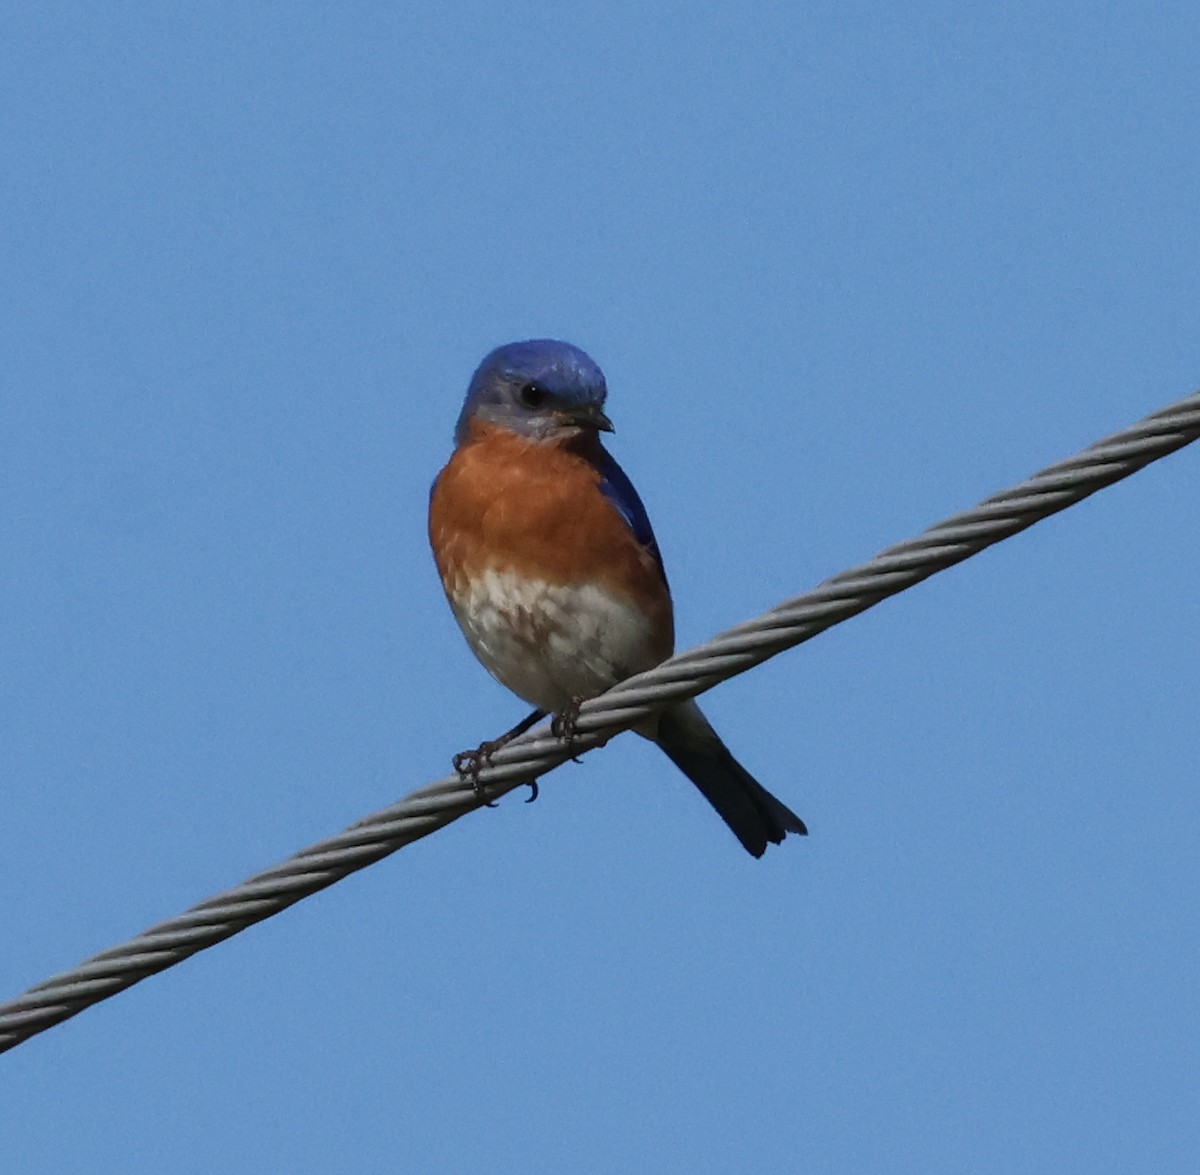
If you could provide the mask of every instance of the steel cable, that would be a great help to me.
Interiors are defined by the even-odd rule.
[[[496,753],[479,778],[493,799],[600,744],[668,703],[695,695],[794,646],[1055,513],[1200,437],[1200,393],[1196,393],[1056,464],[852,568],[750,621],[744,622],[587,702],[580,711],[576,739],[568,749],[543,723]],[[470,783],[449,775],[237,885],[39,984],[0,1007],[0,1053],[104,999],[219,942],[450,823],[483,803]]]

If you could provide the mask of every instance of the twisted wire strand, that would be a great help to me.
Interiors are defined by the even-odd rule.
[[[1060,462],[846,571],[752,620],[740,624],[587,702],[580,712],[575,741],[567,749],[544,722],[497,752],[479,778],[494,799],[603,742],[669,703],[696,695],[794,646],[1059,511],[1200,437],[1200,393],[1196,393]],[[45,981],[0,1007],[0,1052],[292,905],[480,807],[483,801],[468,782],[449,775],[245,881]]]

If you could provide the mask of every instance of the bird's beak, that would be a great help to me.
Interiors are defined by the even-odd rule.
[[[612,433],[616,431],[610,420],[600,407],[595,405],[589,405],[578,413],[575,418],[578,423],[597,430]]]
[[[579,432],[585,428],[591,428],[596,432],[617,432],[599,404],[581,404],[577,407],[564,408],[553,414],[557,425],[567,431]]]
[[[611,421],[598,405],[588,404],[555,413],[558,422],[563,428],[590,429],[611,433],[615,431]]]

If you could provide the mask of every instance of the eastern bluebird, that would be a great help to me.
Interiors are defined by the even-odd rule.
[[[533,340],[503,345],[487,355],[473,375],[455,431],[456,449],[431,488],[429,536],[442,583],[455,617],[475,655],[499,682],[538,709],[505,736],[455,760],[476,766],[498,747],[549,712],[567,738],[580,703],[672,655],[674,642],[672,603],[660,553],[643,504],[629,479],[600,442],[599,433],[614,431],[605,413],[606,385],[600,369],[581,349],[559,340]],[[693,700],[662,710],[634,729],[657,743],[697,787],[749,852],[759,858],[769,843],[781,843],[788,832],[806,835],[805,824],[734,759]]]

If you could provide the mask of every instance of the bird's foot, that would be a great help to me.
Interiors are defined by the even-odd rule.
[[[457,753],[453,757],[452,763],[455,770],[461,778],[470,782],[475,795],[489,807],[498,807],[497,803],[486,799],[486,790],[480,780],[480,774],[483,769],[490,766],[494,753],[509,740],[502,738],[494,740],[487,740],[474,749]]]
[[[495,753],[514,739],[528,730],[545,715],[544,711],[536,710],[497,739],[487,740],[474,749],[457,753],[452,760],[454,770],[465,780],[469,780],[477,797],[489,807],[499,806],[494,802],[486,799],[486,791],[480,780],[480,774],[485,767],[490,767]],[[526,802],[532,802],[538,796],[538,786],[536,780],[530,780],[531,795]]]
[[[554,715],[551,722],[551,731],[553,735],[563,741],[570,748],[576,737],[578,720],[581,708],[585,699],[580,696],[574,696],[562,711]],[[579,762],[578,757],[572,756],[574,762]]]

